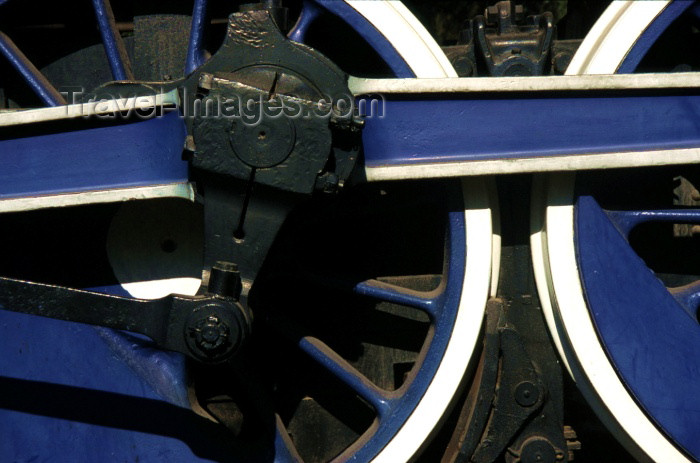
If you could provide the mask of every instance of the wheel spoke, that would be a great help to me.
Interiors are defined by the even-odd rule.
[[[666,210],[633,210],[627,211],[611,210],[605,211],[608,218],[622,234],[627,240],[632,230],[639,225],[652,222],[664,222],[678,224],[695,224],[700,223],[700,210],[696,209],[670,209]],[[700,282],[696,282],[680,287],[668,289],[669,293],[673,296],[680,306],[694,319],[696,319],[696,314],[700,300]],[[583,202],[590,202],[591,198],[584,198]],[[638,271],[644,271],[641,267]]]
[[[362,30],[364,38],[381,57],[390,68],[396,77],[415,77],[416,73],[408,64],[405,59],[387,39],[364,15],[359,13],[356,9],[345,1],[329,0],[316,0],[314,1],[333,14],[339,17],[356,30]],[[382,13],[389,15],[395,12],[388,5],[384,5],[385,2],[376,2],[383,11]],[[436,77],[439,75],[432,75],[429,77]]]
[[[671,209],[667,210],[644,210],[622,211],[606,211],[608,215],[625,237],[629,237],[631,230],[642,223],[653,222],[665,222],[691,224],[700,223],[700,209]]]
[[[208,0],[195,0],[192,16],[192,22],[185,67],[185,75],[188,75],[200,66],[206,61],[204,46],[206,24],[208,16],[207,12]]]
[[[288,39],[301,43],[303,43],[306,37],[306,33],[311,25],[321,13],[320,7],[309,0],[305,0],[303,4],[301,13],[297,22],[290,32],[288,34]]]
[[[439,304],[439,295],[435,297],[426,297],[424,293],[372,279],[357,284],[354,288],[354,293],[364,296],[370,297],[376,300],[398,304],[418,309],[426,313],[433,319],[436,317]]]
[[[114,80],[134,80],[134,77],[129,59],[122,38],[117,29],[112,9],[109,0],[93,0],[93,4],[98,24],[104,47]]]
[[[694,450],[694,441],[688,440],[688,423],[696,423],[699,400],[696,389],[697,374],[700,369],[700,359],[697,355],[698,325],[696,317],[688,318],[688,308],[683,304],[694,299],[694,288],[684,288],[673,294],[636,253],[615,224],[591,196],[583,196],[578,199],[575,222],[577,264],[586,298],[596,330],[604,341],[603,346],[625,384],[663,430]]]
[[[24,79],[38,97],[48,106],[58,106],[66,104],[66,102],[62,95],[58,92],[43,74],[39,71],[6,34],[0,31],[0,51],[17,71],[22,75]]]
[[[316,338],[306,336],[301,339],[299,343],[299,347],[322,366],[340,380],[347,385],[374,408],[380,417],[384,415],[389,409],[391,400],[386,393],[376,386],[372,382],[336,353],[332,349]]]

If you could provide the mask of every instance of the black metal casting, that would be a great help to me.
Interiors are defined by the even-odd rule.
[[[110,295],[33,282],[0,277],[0,305],[6,310],[139,333],[151,338],[159,348],[178,352],[204,363],[217,364],[230,360],[250,334],[251,316],[235,296],[235,289],[241,285],[235,274],[229,271],[231,264],[221,262],[212,271],[212,279],[219,282],[214,287],[222,292],[196,296],[171,295],[155,300],[144,300]]]
[[[448,446],[443,462],[486,463],[500,462],[513,463],[557,463],[573,459],[572,451],[580,447],[573,429],[564,425],[564,399],[562,370],[552,345],[537,297],[527,239],[529,228],[529,197],[515,193],[528,190],[530,186],[528,176],[504,178],[499,184],[499,205],[502,215],[511,219],[501,224],[502,248],[498,290],[498,297],[492,298],[487,303],[482,352],[456,426]]]
[[[250,333],[252,316],[247,307],[247,294],[286,216],[296,204],[316,191],[337,191],[349,177],[359,154],[359,138],[362,122],[356,115],[346,75],[329,60],[309,47],[291,41],[281,34],[278,25],[285,22],[286,10],[272,0],[231,15],[226,38],[220,50],[198,71],[182,80],[161,84],[132,82],[110,83],[96,90],[94,94],[155,94],[157,89],[181,89],[189,135],[185,147],[194,170],[193,177],[205,209],[205,251],[203,279],[207,294],[196,296],[171,295],[157,300],[140,300],[39,283],[0,277],[0,305],[7,310],[146,334],[161,348],[182,353],[200,362],[214,364],[227,361],[238,351]]]
[[[267,9],[255,9],[231,15],[226,39],[218,52],[197,72],[189,77],[183,86],[183,98],[192,136],[187,143],[195,181],[205,205],[205,268],[222,259],[237,263],[244,283],[242,293],[243,303],[286,216],[297,204],[316,192],[333,192],[341,189],[350,176],[359,155],[361,119],[356,116],[353,98],[347,86],[347,75],[328,59],[309,47],[289,40],[283,36]]]
[[[501,1],[486,9],[486,16],[478,16],[474,19],[475,33],[480,52],[484,59],[490,75],[495,76],[522,76],[543,75],[554,33],[554,23],[553,15],[549,12],[539,15],[531,16],[522,21],[523,9],[522,5],[512,5],[512,1]]]

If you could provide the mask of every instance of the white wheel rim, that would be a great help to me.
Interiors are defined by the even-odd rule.
[[[566,75],[587,74],[614,74],[618,68],[643,32],[672,0],[648,0],[642,1],[630,0],[618,1],[613,1],[589,32],[572,60],[567,70]]]
[[[391,463],[407,461],[427,443],[431,434],[444,416],[458,393],[461,381],[466,372],[481,332],[485,306],[489,292],[492,251],[492,213],[488,198],[488,189],[484,178],[464,180],[463,185],[465,208],[466,248],[467,248],[465,274],[459,308],[450,339],[444,355],[432,381],[418,405],[396,435],[373,461]]]
[[[388,41],[407,64],[418,78],[459,77],[443,52],[440,47],[426,29],[401,1],[393,0],[374,1],[360,0],[347,0],[346,2],[372,24]]]

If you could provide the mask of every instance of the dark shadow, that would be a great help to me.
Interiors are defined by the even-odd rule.
[[[49,417],[90,424],[175,438],[184,443],[199,457],[221,462],[238,461],[251,461],[250,450],[235,442],[232,435],[226,428],[196,414],[190,410],[156,400],[129,396],[121,394],[42,382],[4,377],[0,377],[0,408]]]

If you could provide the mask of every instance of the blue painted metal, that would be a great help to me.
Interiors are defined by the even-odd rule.
[[[611,221],[625,238],[629,239],[630,232],[639,225],[650,222],[663,222],[681,224],[696,224],[700,223],[700,210],[696,209],[674,209],[670,210],[642,210],[620,211],[606,211]],[[681,287],[668,289],[670,293],[682,307],[686,310],[693,320],[697,319],[698,306],[700,303],[700,282]]]
[[[130,460],[178,462],[207,460],[208,455],[197,455],[186,436],[163,433],[150,429],[129,429],[139,423],[137,410],[149,398],[155,405],[164,399],[186,408],[185,374],[180,357],[152,350],[140,339],[118,332],[1,312],[2,317],[33,321],[31,336],[24,336],[29,326],[15,327],[14,336],[4,336],[0,351],[11,352],[19,345],[42,350],[38,357],[50,359],[50,367],[36,359],[4,354],[0,371],[10,375],[17,367],[16,377],[29,378],[38,371],[45,373],[39,380],[50,385],[45,389],[50,395],[54,383],[70,384],[78,389],[77,398],[103,394],[108,390],[124,394],[122,403],[126,405],[133,398],[134,406],[123,410],[128,416],[116,424],[73,415],[51,416],[26,415],[21,406],[11,400],[5,406],[3,423],[7,437],[22,430],[11,448],[0,448],[0,453],[13,461],[30,460],[31,449],[39,448],[66,461],[101,461]],[[188,167],[180,158],[185,133],[182,122],[172,113],[164,118],[122,125],[19,139],[0,141],[1,163],[11,168],[0,173],[0,197],[75,191],[186,180]],[[398,399],[390,399],[375,391],[360,377],[345,370],[326,353],[309,344],[301,344],[319,361],[324,362],[355,390],[364,391],[363,395],[378,411],[383,425],[354,458],[364,459],[377,454],[394,435],[415,407],[430,383],[449,340],[458,305],[464,268],[464,213],[451,214],[451,251],[447,286],[437,298],[423,301],[396,293],[380,293],[377,288],[365,288],[364,293],[372,297],[400,302],[397,298],[421,307],[431,315],[435,331],[420,372]],[[324,7],[346,19],[376,46],[398,76],[409,77],[412,73],[376,29],[343,2],[324,2]],[[186,71],[191,72],[205,62],[203,46],[206,17],[206,0],[196,0]],[[274,444],[276,460],[289,461],[298,458],[278,427]],[[125,79],[117,54],[109,55],[115,78]],[[149,410],[158,418],[167,420],[170,415],[153,405]],[[300,41],[314,14],[308,13],[309,22],[296,29],[296,38]],[[94,0],[99,18],[105,19],[104,3]],[[102,27],[106,50],[113,43]],[[45,404],[32,412],[45,413],[52,408]],[[200,438],[207,428],[203,426],[192,438]],[[50,356],[43,352],[56,346],[60,347]],[[54,445],[39,445],[49,437]],[[104,396],[107,402],[115,403],[114,396]],[[65,344],[54,342],[60,336]]]
[[[185,67],[185,75],[190,74],[206,62],[206,54],[204,46],[206,38],[205,32],[208,20],[208,0],[195,0],[192,16],[192,23],[190,31],[190,35]]]
[[[308,30],[312,23],[318,18],[322,11],[316,3],[311,0],[304,0],[301,12],[296,24],[288,34],[288,38],[296,42],[303,43],[305,39]]]
[[[363,133],[366,165],[371,166],[505,159],[538,158],[577,154],[587,154],[634,151],[700,147],[700,127],[696,123],[696,114],[700,113],[700,95],[670,96],[527,99],[473,99],[432,101],[428,100],[391,100],[384,103],[384,117],[373,117],[368,120]],[[92,129],[83,134],[57,134],[0,142],[7,168],[1,174],[0,197],[160,183],[187,179],[186,167],[179,157],[184,137],[183,123],[159,121],[117,126],[112,128]],[[130,144],[127,136],[142,140],[138,143]]]
[[[437,310],[441,301],[440,297],[427,297],[423,294],[380,282],[376,281],[361,282],[354,287],[354,293],[370,297],[376,300],[394,303],[418,309],[425,312],[434,320]]]
[[[421,99],[388,99],[384,104],[383,116],[374,116],[368,119],[363,132],[366,165],[372,166],[503,159],[539,158],[566,155],[614,152],[637,151],[664,149],[700,147],[700,127],[697,123],[697,116],[700,112],[700,94],[686,96],[671,95],[659,96],[632,96],[541,98],[471,98],[465,95],[460,99],[445,100]]]
[[[700,396],[697,389],[700,384],[700,356],[697,351],[700,344],[700,326],[695,318],[689,317],[687,312],[633,250],[623,235],[592,197],[582,195],[576,203],[575,227],[579,270],[590,312],[607,353],[625,384],[649,415],[675,442],[695,459],[700,459]]]
[[[634,47],[629,51],[622,64],[618,69],[618,73],[633,73],[636,69],[648,51],[666,29],[679,17],[692,6],[697,4],[695,0],[675,0],[669,4],[656,19],[652,23],[642,35],[635,43]]]
[[[382,58],[392,71],[396,77],[400,78],[415,77],[415,75],[403,58],[399,54],[396,50],[378,30],[365,18],[353,8],[344,1],[332,0],[313,0],[331,13],[339,17],[354,29],[378,54]]]
[[[0,460],[5,461],[28,462],[50,455],[56,461],[74,462],[89,461],[125,461],[200,462],[219,461],[229,457],[226,444],[211,431],[215,426],[190,411],[186,380],[185,361],[182,355],[153,348],[151,342],[142,337],[118,331],[9,312],[0,311],[0,404],[0,432],[5,437],[0,440]],[[120,286],[97,288],[108,293],[127,295]]]
[[[423,297],[407,290],[403,291],[371,282],[360,283],[353,288],[356,294],[380,300],[402,304],[422,310],[429,314],[433,325],[434,333],[418,374],[412,381],[399,390],[389,395],[378,391],[355,371],[344,368],[343,364],[334,360],[333,354],[303,339],[299,344],[302,349],[341,379],[375,408],[379,424],[365,445],[352,454],[352,461],[369,461],[380,452],[398,431],[415,408],[433,379],[449,341],[459,305],[464,274],[466,250],[464,212],[450,212],[449,221],[448,263],[445,277],[446,283],[439,294],[429,297]],[[341,18],[357,31],[384,60],[397,77],[416,77],[410,68],[384,36],[361,15],[345,2],[333,0],[316,0],[317,4]],[[380,130],[369,131],[365,130],[362,137],[365,148],[383,143],[388,135]],[[319,11],[310,10],[309,16],[300,21],[290,33],[290,37],[302,38]]]
[[[0,162],[4,168],[0,172],[0,198],[18,197],[28,195],[74,192],[99,189],[138,186],[188,181],[188,165],[182,158],[182,151],[186,134],[184,123],[176,112],[169,112],[165,116],[137,122],[119,123],[113,126],[101,127],[20,138],[13,138],[0,141]],[[8,136],[17,136],[12,130]]]
[[[666,222],[691,224],[700,223],[700,210],[684,209],[672,210],[642,210],[620,211],[609,211],[607,212],[610,217],[624,236],[628,237],[631,230],[635,227],[643,223],[650,222]]]
[[[641,151],[659,149],[700,147],[700,127],[694,122],[700,109],[700,96],[667,96],[621,97],[516,98],[511,99],[469,98],[450,100],[389,100],[385,102],[382,117],[376,116],[368,119],[363,135],[366,164],[371,167],[391,165],[482,160],[554,157],[561,155],[590,154],[610,152]],[[206,15],[206,0],[196,0],[187,69],[195,69],[202,61],[201,47]],[[358,13],[344,2],[320,1],[322,6],[350,21],[357,27],[369,28],[366,37],[375,37],[376,30]],[[302,35],[309,23],[301,21],[293,33]],[[387,59],[398,59],[393,48],[384,47]],[[408,71],[394,66],[397,73]],[[74,150],[81,150],[74,144]]]
[[[169,116],[169,120],[154,120],[108,128],[91,129],[71,134],[58,134],[0,142],[0,150],[9,158],[1,162],[16,167],[4,174],[0,195],[7,197],[29,193],[71,191],[108,186],[122,186],[184,179],[187,172],[179,158],[184,137],[181,121]],[[465,242],[464,217],[461,211],[450,216],[450,261],[445,289],[436,298],[424,301],[391,292],[380,293],[377,288],[357,287],[357,291],[375,298],[407,302],[420,306],[431,315],[435,331],[419,374],[396,399],[389,399],[366,388],[364,396],[378,411],[383,424],[372,438],[353,458],[363,460],[377,454],[395,434],[416,406],[437,370],[450,337],[459,302],[464,274]],[[131,394],[148,398],[159,396],[182,405],[184,373],[157,354],[147,350],[138,339],[110,330],[98,330],[102,345],[93,342],[95,329],[80,327],[93,336],[83,335],[65,347],[67,359],[57,355],[51,363],[65,375],[60,381],[73,381],[84,389],[83,372],[89,373],[91,364],[104,366],[106,344],[116,355],[110,359],[123,369],[127,366],[132,375],[123,375],[124,379],[140,381],[142,390],[127,390]],[[187,449],[179,450],[182,443],[169,437],[157,438],[147,433],[113,431],[109,424],[104,434],[98,434],[90,423],[72,441],[81,451],[56,448],[54,454],[67,456],[65,461],[112,461],[113,457],[102,457],[101,449],[80,449],[102,439],[109,442],[104,447],[115,456],[128,460],[137,456],[146,461],[200,461]],[[74,428],[84,426],[77,417],[65,417],[72,421],[55,423],[56,418],[30,416],[19,422],[6,421],[20,429],[34,429],[16,449],[23,452],[35,447],[38,434],[60,440]],[[395,52],[369,23],[341,1],[327,8],[353,20],[354,27],[371,29],[366,35],[375,43],[384,42],[382,56],[394,61],[392,66],[399,76],[412,76],[407,67],[398,64]],[[187,66],[189,73],[204,62],[202,47],[206,1],[196,0]],[[307,349],[357,391],[367,382],[345,371],[324,352],[316,349]],[[276,461],[292,461],[298,458],[288,439],[278,427],[274,444]],[[50,335],[41,335],[48,345],[52,344],[51,336],[59,336],[65,328],[53,320],[35,320],[37,330],[48,330]],[[104,370],[104,382],[113,381],[111,387],[123,388],[121,378],[113,378],[114,371]],[[10,352],[16,339],[8,338],[3,352]],[[32,360],[25,364],[31,370],[43,367]],[[110,390],[102,384],[91,384],[95,390]],[[141,450],[145,446],[161,455],[152,455]],[[73,356],[78,364],[70,368]],[[19,363],[18,359],[10,357],[11,362]]]
[[[135,406],[123,411],[128,415],[119,423],[95,423],[81,416],[40,417],[23,414],[23,410],[6,412],[19,415],[6,421],[12,429],[29,429],[28,433],[17,437],[18,446],[9,449],[0,448],[0,455],[12,455],[13,450],[26,453],[48,438],[72,443],[69,450],[64,443],[46,447],[51,454],[65,456],[65,461],[112,461],[116,459],[152,461],[198,461],[209,456],[197,452],[185,435],[191,427],[183,426],[183,434],[173,435],[142,427],[129,432],[130,426],[139,427],[139,414],[132,409],[144,405],[143,398],[157,400],[164,398],[182,405],[185,373],[169,360],[149,351],[140,340],[111,330],[101,330],[50,320],[33,320],[34,333],[48,346],[60,346],[50,359],[52,368],[44,368],[40,361],[9,355],[4,360],[15,366],[25,366],[17,377],[29,377],[36,368],[55,375],[58,379],[46,379],[50,383],[72,383],[81,390],[77,397],[99,394],[112,388],[128,396],[134,395]],[[29,193],[33,194],[176,181],[186,178],[186,165],[179,158],[184,138],[183,122],[170,115],[164,118],[107,128],[101,128],[0,142],[0,151],[5,157],[3,165],[15,166],[11,172],[1,174],[0,195],[8,197]],[[465,236],[463,211],[450,213],[450,250],[446,284],[439,295],[424,304],[417,300],[408,301],[422,306],[431,316],[434,332],[419,374],[392,400],[370,394],[366,396],[379,412],[382,424],[366,445],[354,455],[354,459],[367,460],[378,453],[395,434],[416,406],[434,376],[450,338],[459,303],[464,275]],[[323,2],[324,7],[349,21],[381,53],[399,77],[412,77],[412,73],[378,31],[344,2]],[[191,72],[204,62],[203,44],[207,1],[196,0],[186,71]],[[279,425],[273,446],[276,461],[292,461],[298,458]],[[29,325],[15,329],[15,336],[3,338],[0,352],[13,352],[17,345],[35,346],[39,341],[23,336]],[[339,375],[358,390],[363,383],[360,377],[338,370]],[[379,293],[373,287],[364,293],[375,298],[392,300],[403,297],[399,294]],[[168,420],[172,416],[155,407],[148,409],[153,418]],[[207,426],[203,425],[193,435],[195,440],[207,432]],[[32,412],[42,413],[51,408],[47,403]],[[10,400],[5,409],[22,408]],[[77,331],[77,338],[66,335],[65,329]],[[66,345],[53,341],[62,335]],[[328,361],[328,355],[318,355],[320,361]],[[7,317],[23,317],[8,312]],[[104,399],[113,403],[114,398],[110,396]],[[339,364],[330,362],[331,369]],[[92,448],[100,441],[100,448]],[[53,386],[45,390],[50,394]]]
[[[273,452],[272,458],[274,458],[274,462],[297,463],[304,463],[301,457],[298,453],[291,439],[279,417],[277,417],[276,422]]]
[[[373,405],[378,415],[379,425],[365,445],[352,455],[352,461],[368,461],[378,454],[393,437],[413,411],[429,386],[441,361],[451,335],[459,304],[464,273],[466,251],[464,213],[459,211],[449,214],[448,260],[444,286],[439,294],[428,297],[423,297],[407,290],[403,291],[371,282],[364,282],[355,286],[354,290],[356,294],[380,300],[402,304],[422,310],[430,315],[434,333],[418,375],[403,388],[391,395],[392,399],[388,400],[386,395],[377,392],[353,372],[349,372],[322,350],[316,348],[303,339],[299,346],[324,365]],[[397,52],[376,29],[359,13],[344,2],[332,0],[315,0],[325,9],[341,18],[354,28],[377,51],[397,77],[416,77]],[[367,128],[377,121],[369,120],[362,137],[365,148],[381,145],[388,136],[379,129],[368,132]],[[303,36],[312,20],[312,15],[308,20],[298,23],[290,36]]]
[[[134,79],[130,71],[130,67],[128,63],[124,62],[127,58],[126,53],[119,50],[124,46],[120,44],[121,38],[114,25],[114,19],[109,0],[93,0],[93,4],[99,29],[112,74],[115,80],[129,80]]]
[[[578,265],[584,292],[591,316],[603,345],[613,365],[628,389],[647,414],[674,442],[694,459],[700,460],[700,397],[697,393],[700,382],[700,358],[697,354],[700,338],[697,309],[700,298],[700,288],[697,283],[680,288],[666,288],[631,247],[627,241],[630,231],[639,224],[652,221],[680,223],[700,223],[700,210],[665,210],[603,211],[591,196],[580,196],[576,202],[575,233]],[[690,7],[698,9],[698,2],[677,1],[670,4],[647,30],[629,53],[618,72],[633,72],[654,43],[668,26]],[[686,114],[686,119],[673,119],[673,125],[696,120],[697,116]],[[670,117],[684,117],[681,113]]]
[[[388,99],[382,103],[379,113],[368,118],[363,133],[366,164],[371,167],[443,162],[554,157],[561,155],[591,154],[632,151],[700,147],[700,127],[696,122],[700,107],[700,98],[697,94],[692,96],[592,97],[534,98],[529,97],[495,98],[484,97],[437,100],[421,98]],[[671,3],[645,33],[624,62],[619,72],[631,72],[663,31],[695,2],[682,0]],[[345,4],[328,0],[332,4]]]
[[[363,375],[348,364],[336,353],[319,341],[304,337],[299,342],[300,349],[306,353],[349,387],[372,406],[378,415],[380,420],[386,416],[392,409],[391,400],[386,393],[374,385]]]
[[[397,395],[390,403],[390,408],[379,416],[380,425],[367,444],[353,455],[353,461],[370,461],[393,437],[416,407],[430,384],[441,362],[452,333],[452,329],[458,312],[462,286],[465,277],[466,235],[463,211],[449,212],[449,225],[447,249],[447,269],[444,276],[446,280],[443,289],[436,298],[432,324],[434,332],[418,374],[412,381],[397,391]]]
[[[185,357],[181,354],[154,348],[152,340],[142,334],[126,332],[107,328],[87,326],[95,330],[99,337],[106,343],[113,355],[129,367],[133,373],[145,383],[161,398],[172,404],[187,408],[189,407],[189,400],[187,392]],[[108,285],[104,286],[87,288],[86,290],[124,297],[133,297],[120,285]],[[33,317],[36,323],[40,323],[47,319],[40,317]],[[52,324],[48,323],[47,329],[52,329]]]
[[[0,52],[21,75],[36,95],[48,106],[57,106],[66,104],[65,100],[62,96],[30,61],[6,34],[0,32]]]
[[[116,357],[122,361],[161,398],[168,402],[185,408],[189,408],[189,400],[187,396],[187,388],[185,372],[185,358],[180,354],[155,348],[149,340],[142,337],[105,328],[94,328]]]
[[[9,462],[52,461],[68,462],[129,461],[190,463],[195,462],[224,461],[227,457],[226,446],[214,431],[215,425],[187,408],[186,384],[180,378],[185,378],[182,356],[154,351],[141,341],[112,339],[105,344],[105,336],[114,338],[114,334],[100,332],[89,326],[0,311],[0,435],[0,460]],[[124,362],[121,358],[127,350],[133,362]]]

